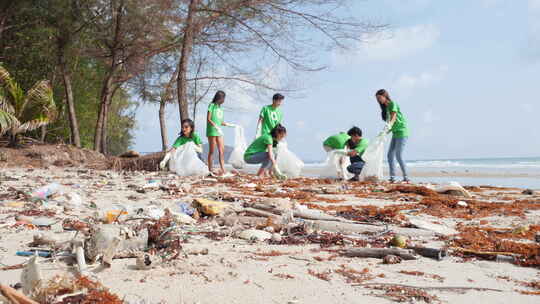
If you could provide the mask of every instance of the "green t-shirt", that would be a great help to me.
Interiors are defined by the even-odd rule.
[[[362,138],[354,149],[357,153],[357,156],[361,157],[365,151],[368,146],[369,142],[370,141],[366,138]]]
[[[391,132],[393,133],[393,137],[396,138],[404,138],[409,136],[409,128],[408,130],[407,122],[403,114],[401,113],[400,108],[396,102],[395,101],[391,101],[386,108],[387,114],[387,119],[390,120],[391,118],[391,113],[395,112],[397,115],[396,121],[392,127]]]
[[[255,154],[261,152],[266,152],[267,150],[267,146],[269,145],[273,145],[274,141],[271,135],[269,134],[263,134],[254,141],[246,150],[244,154],[244,159],[246,160],[248,159]]]
[[[340,132],[339,134],[334,135],[327,138],[323,143],[324,146],[327,146],[333,149],[343,149],[350,138],[350,136],[344,132]]]
[[[268,134],[281,122],[283,118],[283,114],[280,108],[275,108],[271,105],[268,105],[263,107],[260,113],[260,117],[262,117],[262,124],[261,135],[264,134]]]
[[[211,121],[213,121],[217,126],[221,126],[223,122],[223,111],[220,105],[213,102],[209,104],[208,111],[211,115]],[[207,137],[214,136],[221,136],[215,127],[208,122],[207,121],[207,126],[206,133]]]
[[[201,145],[203,143],[202,142],[199,136],[196,132],[193,132],[191,137],[179,136],[174,143],[172,147],[175,148],[177,148],[181,146],[190,141],[197,145]]]

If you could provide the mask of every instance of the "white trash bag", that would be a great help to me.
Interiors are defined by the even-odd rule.
[[[349,179],[354,176],[345,169],[350,165],[350,158],[339,153],[336,153],[336,150],[331,150],[328,154],[326,161],[323,165],[322,170],[319,176],[321,178],[340,178]],[[340,159],[342,160],[340,165]]]
[[[304,165],[303,161],[297,157],[294,153],[289,150],[286,142],[280,142],[277,146],[277,160],[276,158],[277,165],[281,172],[287,176],[292,178],[299,177]]]
[[[361,181],[371,181],[375,182],[382,181],[384,178],[383,163],[385,151],[384,147],[387,140],[387,135],[384,131],[376,137],[368,146],[362,155],[362,159],[364,160],[365,164],[363,168],[359,177]]]
[[[175,150],[170,158],[169,163],[169,169],[175,173],[180,176],[205,176],[209,174],[208,168],[204,162],[200,160],[196,151],[196,145],[192,142],[187,142]]]
[[[236,169],[241,169],[245,167],[244,154],[245,150],[247,149],[247,145],[244,133],[244,128],[241,126],[235,126],[235,141],[233,150],[229,158],[228,163],[232,165]]]

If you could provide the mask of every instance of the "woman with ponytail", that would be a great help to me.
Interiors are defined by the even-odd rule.
[[[395,170],[395,164],[394,159],[397,159],[402,171],[404,182],[409,182],[406,165],[402,157],[403,151],[409,136],[409,131],[406,119],[401,112],[400,108],[396,102],[392,100],[389,94],[386,90],[382,89],[376,92],[375,96],[381,108],[381,117],[386,123],[385,132],[392,132],[392,138],[387,157],[388,159],[390,175],[390,182],[395,182],[396,177]]]

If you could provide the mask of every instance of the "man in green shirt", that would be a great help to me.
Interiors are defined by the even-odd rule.
[[[354,175],[349,181],[359,181],[359,176],[365,164],[362,158],[362,156],[366,149],[369,143],[368,139],[362,138],[362,130],[357,127],[352,127],[347,134],[351,137],[347,142],[348,149],[352,149],[347,154],[350,158],[351,165],[347,167],[347,170]]]
[[[269,134],[277,125],[281,123],[283,118],[283,114],[280,108],[281,104],[284,99],[284,96],[276,92],[273,96],[271,105],[264,106],[261,110],[257,126],[257,132],[256,138],[264,134]]]
[[[351,138],[348,134],[344,132],[341,132],[337,134],[329,137],[323,142],[323,149],[327,152],[329,152],[333,150],[340,150],[345,148],[347,141]]]

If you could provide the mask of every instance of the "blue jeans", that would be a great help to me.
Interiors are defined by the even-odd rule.
[[[259,152],[254,154],[250,157],[246,159],[245,158],[246,163],[251,164],[261,164],[261,168],[265,168],[266,169],[270,168],[272,163],[271,162],[268,152]]]
[[[361,172],[365,164],[365,162],[361,160],[360,161],[356,161],[351,163],[347,168],[348,171],[356,176],[358,176]]]
[[[389,165],[390,177],[393,181],[396,177],[395,172],[395,167],[394,158],[396,158],[401,168],[403,174],[403,178],[407,180],[407,170],[406,165],[402,158],[402,153],[407,141],[408,137],[402,138],[397,138],[393,137],[391,141],[387,157]]]

